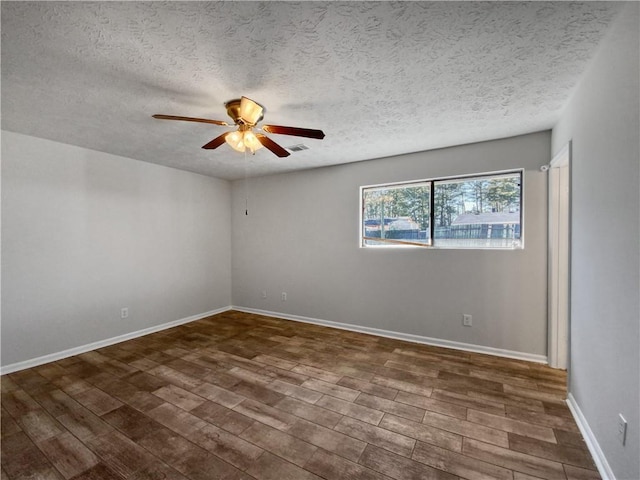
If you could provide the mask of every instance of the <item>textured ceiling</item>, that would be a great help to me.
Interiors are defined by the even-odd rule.
[[[614,2],[393,2],[2,2],[2,128],[8,130],[227,179],[351,162],[527,133],[552,127],[621,4]],[[266,106],[265,123],[324,129],[324,141],[279,135],[269,135],[284,147],[303,143],[311,148],[282,159],[263,149],[246,158],[225,145],[211,152],[199,148],[226,130],[223,126],[155,120],[150,115],[158,113],[228,120],[223,103],[244,94]]]

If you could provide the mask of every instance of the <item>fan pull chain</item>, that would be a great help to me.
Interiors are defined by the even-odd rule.
[[[244,155],[245,177],[244,181],[245,185],[245,216],[248,216],[248,162],[246,149],[245,148]]]

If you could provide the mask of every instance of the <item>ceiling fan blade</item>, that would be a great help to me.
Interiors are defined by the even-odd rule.
[[[178,116],[169,115],[155,114],[152,118],[170,120],[175,120],[195,122],[213,124],[223,126],[230,126],[227,122],[216,120],[207,119],[190,117]]]
[[[273,153],[279,157],[286,157],[291,154],[282,147],[272,140],[266,136],[258,133],[256,136],[259,141],[262,145],[268,149]]]
[[[325,136],[324,132],[321,130],[310,129],[284,126],[273,125],[262,125],[261,129],[268,133],[288,135],[312,138],[319,139],[323,139]]]
[[[264,109],[261,105],[254,101],[248,98],[243,96],[241,97],[239,117],[243,120],[244,123],[252,126],[258,123],[263,117]]]
[[[213,139],[213,140],[201,147],[204,149],[213,149],[217,148],[223,144],[225,143],[225,139],[227,135],[231,134],[233,132],[226,132]]]

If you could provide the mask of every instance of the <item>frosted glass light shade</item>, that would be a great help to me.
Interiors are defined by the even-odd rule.
[[[233,149],[241,153],[245,151],[245,145],[243,139],[244,135],[243,134],[244,132],[239,131],[235,131],[228,134],[225,138],[225,142],[229,144]]]
[[[263,147],[262,143],[261,143],[253,132],[249,130],[244,132],[244,144],[253,154],[257,150]]]
[[[239,116],[246,124],[253,126],[263,118],[263,107],[254,101],[248,98],[243,96],[241,100]]]

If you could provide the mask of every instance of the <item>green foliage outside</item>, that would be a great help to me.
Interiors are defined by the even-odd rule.
[[[388,218],[409,217],[415,222],[419,224],[421,230],[427,229],[429,224],[430,187],[426,185],[410,186],[402,188],[378,189],[368,190],[364,192],[364,218],[369,219],[378,220]]]

